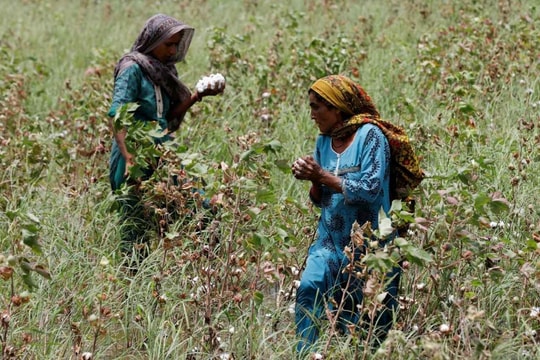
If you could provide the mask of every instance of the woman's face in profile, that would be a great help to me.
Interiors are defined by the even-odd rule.
[[[173,35],[164,41],[160,43],[157,47],[152,50],[151,54],[157,59],[163,63],[167,63],[170,59],[176,55],[181,38],[181,34],[178,33]]]
[[[317,95],[313,91],[309,91],[309,104],[311,111],[311,119],[314,120],[320,131],[327,134],[332,132],[332,130],[342,125],[341,112],[336,108],[330,106],[325,102],[319,99]]]

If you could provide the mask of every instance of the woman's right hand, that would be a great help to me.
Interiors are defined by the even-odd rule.
[[[129,174],[129,168],[135,165],[133,158],[133,157],[131,154],[127,154],[127,156],[125,156],[125,160],[126,162],[125,167],[125,171],[124,176],[128,176]]]

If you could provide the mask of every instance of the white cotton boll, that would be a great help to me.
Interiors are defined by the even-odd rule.
[[[260,117],[262,121],[267,121],[271,120],[271,115],[267,114],[262,114]]]
[[[439,331],[444,334],[448,333],[449,331],[450,333],[450,326],[447,324],[441,324],[439,328]]]
[[[287,311],[290,314],[295,314],[296,310],[295,312],[295,305],[296,304],[292,303],[288,306]]]
[[[213,90],[217,90],[225,88],[225,78],[219,73],[215,74],[211,74],[203,77],[197,82],[196,86],[197,92],[201,93],[209,89]]]
[[[196,89],[198,93],[200,93],[204,92],[205,88],[205,86],[204,79],[200,79],[197,83],[196,85]]]
[[[209,82],[207,77],[203,77],[198,81],[196,86],[197,92],[201,93],[205,91],[208,87],[208,84]]]
[[[221,89],[224,88],[225,84],[225,79],[222,74],[218,73],[211,75],[212,81],[217,85],[217,89]]]

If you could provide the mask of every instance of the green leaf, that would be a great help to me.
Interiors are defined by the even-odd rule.
[[[31,275],[31,273],[24,273],[22,276],[23,281],[28,288],[33,289],[37,287],[37,285],[34,281]]]
[[[472,177],[470,171],[465,169],[460,169],[457,174],[457,178],[466,185],[468,185],[471,183],[472,179]]]
[[[396,237],[394,240],[394,244],[399,247],[402,248],[403,248],[410,245],[409,244],[406,239],[405,239],[401,237]]]
[[[508,212],[510,208],[507,202],[503,200],[496,199],[496,200],[491,201],[489,204],[490,208],[495,214],[499,214],[503,212]]]
[[[256,194],[256,198],[258,202],[267,203],[275,203],[276,199],[274,191],[273,191],[269,189],[259,189]]]
[[[160,126],[158,122],[155,122],[154,126],[149,130],[147,131],[147,135],[148,135],[153,138],[162,138],[164,135],[163,131]]]
[[[253,214],[251,215],[255,216],[259,215],[262,211],[260,208],[256,207],[250,207],[248,210],[250,214]]]
[[[274,161],[274,163],[279,170],[286,174],[292,175],[291,174],[291,165],[289,161],[284,159],[282,159]]]
[[[126,103],[120,107],[117,111],[113,121],[115,130],[118,131],[130,125],[131,125],[133,118],[133,114],[139,106],[137,103]]]
[[[240,159],[241,161],[245,161],[249,160],[254,153],[255,152],[251,149],[248,150],[241,154]]]
[[[289,237],[289,233],[284,229],[280,227],[277,227],[275,230],[280,239],[284,240],[288,238]]]
[[[422,249],[412,246],[407,246],[405,249],[405,254],[408,260],[418,265],[423,265],[426,263],[432,262],[433,261],[432,257],[429,253]]]
[[[379,219],[378,230],[381,238],[384,239],[386,238],[393,233],[394,229],[392,226],[392,222],[390,218],[388,218],[385,212],[382,207],[381,207],[379,211]]]
[[[43,277],[49,280],[51,279],[51,276],[49,270],[43,265],[28,261],[29,260],[25,258],[21,258],[19,264],[21,268],[23,271],[24,275],[28,275],[32,272],[36,272],[37,273]]]
[[[460,102],[459,105],[459,109],[462,113],[466,114],[470,114],[475,112],[476,110],[470,103]]]
[[[264,299],[264,294],[262,292],[256,291],[253,294],[253,298],[256,305],[259,306],[261,305]]]
[[[538,243],[533,239],[528,239],[526,243],[526,249],[530,251],[530,250],[535,251],[538,249]]]
[[[272,141],[266,144],[264,148],[264,151],[268,153],[269,152],[277,153],[278,151],[282,149],[282,143],[277,140],[272,140]]]
[[[244,178],[240,178],[236,184],[240,187],[240,186],[244,189],[242,190],[252,191],[256,191],[258,190],[258,186],[257,182],[252,179]]]
[[[365,262],[370,270],[376,270],[382,273],[388,272],[392,267],[396,265],[393,260],[389,255],[389,254],[383,251],[377,251],[374,253],[369,253],[365,255],[362,261]]]
[[[8,218],[12,221],[19,215],[19,212],[17,211],[6,211],[5,213]]]
[[[393,200],[391,205],[390,212],[391,213],[397,213],[401,212],[402,208],[402,201],[400,200]]]
[[[208,174],[208,166],[205,164],[200,163],[196,163],[191,166],[187,168],[186,167],[186,172],[190,175],[198,178],[202,178]]]
[[[129,172],[129,177],[133,179],[139,178],[143,176],[145,174],[142,167],[139,165],[136,164],[128,168]]]
[[[490,202],[490,198],[486,195],[481,193],[476,195],[474,201],[475,202],[474,206],[477,211],[478,211],[482,210],[483,206],[489,203]]]
[[[25,258],[20,258],[19,260],[19,264],[22,270],[25,274],[30,272],[32,270],[32,266],[29,261]]]
[[[42,250],[40,245],[38,242],[38,236],[36,232],[33,232],[23,227],[22,231],[23,239],[23,243],[31,248],[34,252],[38,254],[42,254]]]
[[[247,240],[249,244],[255,247],[260,247],[262,244],[262,237],[260,234],[256,233],[254,233],[252,237]]]
[[[509,249],[503,249],[502,252],[505,256],[511,259],[514,259],[517,255],[516,253]]]
[[[475,287],[480,287],[484,285],[484,282],[482,280],[478,279],[474,279],[472,280],[471,281],[471,285]]]
[[[391,219],[387,218],[386,218],[379,221],[379,232],[382,239],[384,239],[391,235],[394,231],[394,228],[392,227],[392,223]]]

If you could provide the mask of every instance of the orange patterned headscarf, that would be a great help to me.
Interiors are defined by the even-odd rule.
[[[334,131],[330,136],[338,138],[346,136],[354,132],[363,122],[366,117],[372,119],[377,120],[380,116],[378,111],[369,96],[362,87],[347,77],[340,75],[330,75],[317,80],[310,88],[325,100],[345,114],[349,116],[345,121],[345,126]]]

